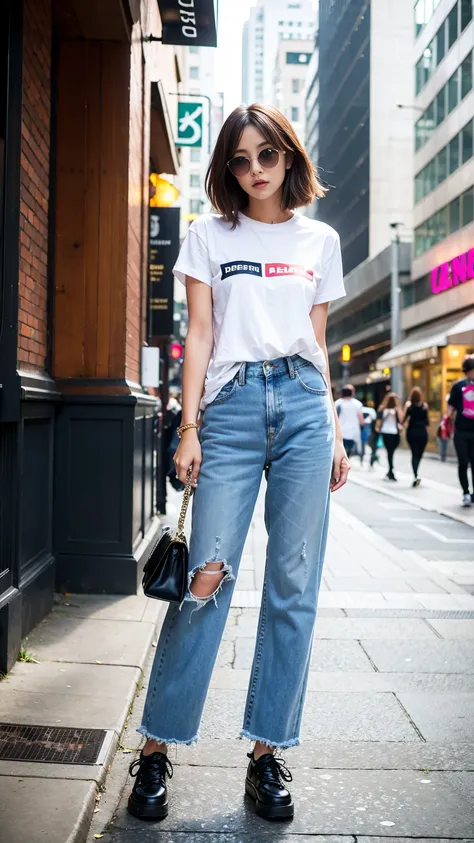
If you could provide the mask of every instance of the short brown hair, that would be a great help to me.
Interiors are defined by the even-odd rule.
[[[410,394],[409,399],[412,404],[418,405],[423,404],[423,393],[419,387],[412,387]]]
[[[206,177],[206,193],[213,207],[228,221],[236,225],[238,215],[248,204],[248,197],[228,168],[227,163],[232,157],[237,147],[243,131],[248,125],[254,126],[275,148],[293,154],[292,166],[286,172],[282,188],[282,211],[310,204],[316,198],[322,198],[327,191],[319,181],[314,167],[299,140],[290,122],[277,108],[256,103],[249,106],[240,105],[228,116],[221,129],[212,155]]]

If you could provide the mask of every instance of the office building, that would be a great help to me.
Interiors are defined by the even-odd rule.
[[[335,387],[342,385],[343,370],[340,364],[341,345],[351,344],[350,380],[357,386],[360,397],[379,400],[389,381],[389,373],[378,367],[377,360],[390,346],[390,254],[392,234],[391,223],[400,221],[400,262],[403,281],[408,280],[412,223],[412,200],[413,114],[397,105],[413,103],[413,5],[411,0],[388,4],[383,0],[352,0],[348,2],[320,0],[316,48],[310,64],[306,92],[306,146],[328,193],[307,212],[333,226],[340,233],[347,297],[331,305],[328,329],[328,346]]]
[[[304,144],[305,108],[305,91],[306,79],[314,45],[314,39],[299,39],[290,41],[285,39],[279,42],[277,50],[273,81],[272,103],[278,107],[291,122],[300,139]]]
[[[316,16],[316,0],[257,0],[256,4],[250,11],[249,20],[244,24],[242,47],[242,102],[248,105],[254,102],[272,103],[274,91],[274,73],[277,50],[280,40],[310,40],[314,35]]]
[[[418,0],[415,9],[415,50],[413,119],[415,123],[414,159],[414,248],[410,284],[404,286],[401,324],[405,337],[400,345],[384,356],[382,365],[404,365],[406,389],[415,384],[422,388],[430,404],[435,425],[445,406],[445,399],[453,382],[460,377],[463,356],[474,351],[474,182],[473,127],[474,109],[473,64],[474,26],[472,0],[439,0],[435,3]]]

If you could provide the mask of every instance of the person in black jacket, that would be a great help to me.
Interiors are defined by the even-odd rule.
[[[412,455],[412,465],[414,477],[413,486],[416,487],[420,485],[421,480],[418,475],[418,471],[419,465],[428,441],[429,413],[429,408],[426,402],[424,402],[422,392],[417,386],[411,390],[409,399],[406,404],[404,409],[403,424],[407,426],[406,436]]]
[[[453,386],[448,401],[448,414],[451,418],[455,413],[455,424],[454,443],[458,460],[458,474],[463,493],[462,506],[470,506],[474,501],[474,495],[470,493],[468,474],[468,469],[470,464],[474,489],[474,354],[465,358],[462,366],[465,377],[456,382]]]

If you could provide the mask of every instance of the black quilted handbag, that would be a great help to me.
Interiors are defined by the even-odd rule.
[[[165,529],[152,551],[143,571],[142,584],[145,596],[170,602],[181,602],[184,598],[187,590],[188,568],[188,549],[187,542],[184,532],[184,523],[191,494],[192,470],[189,470],[187,479],[177,529],[174,533],[169,527]]]

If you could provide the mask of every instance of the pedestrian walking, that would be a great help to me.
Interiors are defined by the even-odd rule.
[[[406,425],[406,438],[412,454],[412,467],[414,476],[413,487],[417,487],[421,484],[421,479],[418,474],[419,466],[428,441],[429,415],[429,409],[428,404],[424,401],[422,391],[417,387],[413,387],[410,393],[409,399],[405,404],[402,424]]]
[[[474,501],[474,495],[470,491],[468,473],[469,465],[471,469],[472,487],[474,492],[474,354],[465,358],[462,366],[465,377],[459,380],[453,385],[448,402],[448,416],[453,417],[455,413],[454,426],[454,441],[458,462],[458,475],[463,494],[462,501],[462,506],[470,506]]]
[[[448,445],[453,435],[453,428],[452,419],[448,411],[443,415],[437,431],[437,438],[439,443],[440,461],[444,462],[446,461]],[[446,405],[449,401],[449,393],[446,397]]]
[[[183,482],[191,465],[194,492],[188,590],[182,605],[170,604],[156,650],[140,731],[147,740],[131,771],[137,778],[128,804],[130,812],[141,818],[163,818],[168,812],[166,777],[172,775],[166,744],[195,744],[201,717],[263,471],[266,475],[267,562],[255,651],[241,736],[255,742],[248,764],[245,788],[260,815],[268,819],[293,817],[293,801],[287,785],[292,775],[276,751],[298,744],[328,525],[329,493],[344,486],[350,468],[332,398],[325,337],[328,302],[344,295],[339,239],[333,228],[293,211],[324,195],[310,161],[287,118],[273,106],[240,106],[226,119],[217,140],[206,179],[208,197],[217,214],[198,217],[189,228],[173,273],[187,287],[189,322],[183,376],[183,415],[175,466]]]
[[[365,423],[361,429],[361,455],[360,453],[361,466],[363,464],[366,446],[368,443],[371,448],[371,467],[377,458],[374,452],[374,443],[376,451],[376,443],[373,442],[373,438],[375,431],[375,425],[377,417],[377,414],[372,400],[368,400],[362,408],[362,415]]]
[[[381,433],[387,454],[389,469],[387,475],[387,479],[394,481],[397,479],[394,474],[393,461],[395,451],[400,444],[401,418],[399,399],[397,393],[391,392],[386,394],[379,408],[377,426],[377,431]]]
[[[361,453],[361,430],[364,425],[364,418],[362,412],[363,405],[359,400],[355,398],[355,390],[352,385],[348,384],[341,389],[341,397],[335,401],[335,405],[338,416],[343,439],[344,447],[349,458],[354,452]]]

